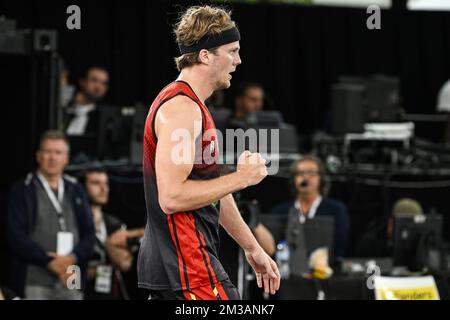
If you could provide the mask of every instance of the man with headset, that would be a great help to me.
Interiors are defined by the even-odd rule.
[[[345,254],[350,229],[349,216],[346,207],[342,202],[326,197],[329,189],[329,184],[325,174],[325,170],[321,160],[313,156],[305,156],[294,162],[291,167],[291,183],[295,193],[295,200],[277,205],[272,210],[273,213],[287,214],[293,210],[298,213],[300,222],[304,222],[307,219],[313,219],[318,216],[326,216],[333,217],[335,226],[334,235],[334,257],[343,257]]]

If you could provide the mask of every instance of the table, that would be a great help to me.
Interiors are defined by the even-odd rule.
[[[326,300],[375,300],[375,295],[374,291],[367,288],[367,277],[359,276],[336,276],[326,280],[320,280],[306,279],[299,277],[292,277],[282,280],[279,290],[276,295],[270,297],[270,300],[317,300],[318,298]],[[434,275],[441,300],[450,300],[450,275]],[[263,294],[261,289],[257,288],[256,281],[249,281],[248,299],[264,299]]]

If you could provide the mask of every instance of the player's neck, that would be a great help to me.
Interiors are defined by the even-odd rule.
[[[214,90],[210,84],[203,79],[206,79],[202,75],[195,71],[190,68],[184,68],[180,73],[177,79],[183,81],[187,82],[191,87],[194,92],[204,105],[206,99],[211,96]]]

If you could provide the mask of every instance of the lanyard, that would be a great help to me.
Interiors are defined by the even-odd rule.
[[[65,231],[67,230],[66,223],[63,213],[62,206],[64,195],[64,183],[62,178],[60,178],[60,180],[58,184],[58,198],[56,198],[55,194],[51,189],[46,179],[38,172],[37,171],[37,176],[43,186],[46,193],[57,213],[59,226],[61,231]]]
[[[105,244],[107,236],[107,232],[105,223],[102,217],[102,221],[100,227],[100,233],[97,233],[96,235],[97,239],[100,243],[101,250],[99,250],[99,252],[101,259],[100,259],[102,264],[106,264],[107,262],[106,251]]]
[[[105,243],[107,236],[107,231],[105,223],[102,216],[102,219],[100,225],[100,229],[96,234],[97,239],[103,244]]]
[[[322,198],[320,195],[319,197],[317,197],[311,206],[311,207],[307,215],[309,219],[313,219],[316,213],[317,209],[321,202]],[[301,209],[300,203],[297,199],[295,203],[295,208],[300,212],[300,216],[299,219],[302,224],[305,222],[305,217]]]

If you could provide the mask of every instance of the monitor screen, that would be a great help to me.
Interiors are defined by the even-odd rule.
[[[432,241],[438,244],[442,238],[442,230],[443,220],[441,215],[431,215],[428,216],[404,217],[395,219],[394,234],[394,264],[397,266],[406,266],[411,271],[419,271],[422,265],[423,261],[421,261],[418,255],[419,248],[424,241]]]

